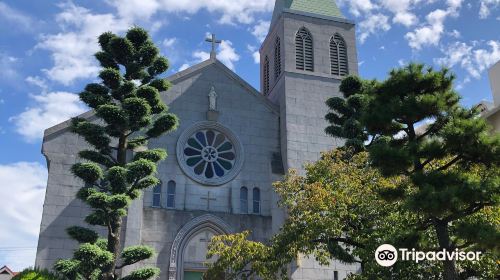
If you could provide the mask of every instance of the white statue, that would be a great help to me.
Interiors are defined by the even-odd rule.
[[[217,94],[216,94],[214,86],[212,86],[210,91],[208,95],[209,99],[209,110],[217,111],[216,110],[216,104]]]

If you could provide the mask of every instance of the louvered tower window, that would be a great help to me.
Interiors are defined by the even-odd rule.
[[[264,95],[268,95],[269,93],[269,60],[267,55],[264,60],[264,68],[263,72],[264,78],[263,76],[264,82],[263,88],[264,92]]]
[[[296,68],[300,70],[310,71],[314,71],[313,63],[313,46],[312,37],[310,33],[306,28],[302,27],[297,33],[295,40],[296,50]]]
[[[347,50],[345,42],[341,35],[335,34],[330,41],[330,47],[331,69],[331,74],[339,76],[345,76],[349,74],[348,65]]]
[[[280,39],[281,38],[277,37],[275,42],[274,57],[274,70],[275,80],[276,82],[281,73],[281,54]]]

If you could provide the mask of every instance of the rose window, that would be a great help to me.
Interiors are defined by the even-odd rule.
[[[233,143],[222,133],[211,129],[206,130],[202,130],[195,133],[188,138],[183,151],[186,165],[198,176],[202,176],[208,179],[221,178],[231,171],[235,165],[236,155]]]

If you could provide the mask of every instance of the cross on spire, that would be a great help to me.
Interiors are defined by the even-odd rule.
[[[206,38],[206,42],[210,42],[211,44],[211,50],[210,57],[211,59],[215,59],[216,57],[216,48],[217,44],[219,44],[223,41],[216,39],[216,35],[212,33],[211,36],[211,38]]]

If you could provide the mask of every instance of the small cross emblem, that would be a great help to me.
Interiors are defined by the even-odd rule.
[[[210,194],[210,190],[207,194],[207,196],[203,196],[199,198],[203,200],[207,200],[207,207],[206,209],[207,211],[210,210],[210,201],[214,201],[217,199],[215,198],[211,198]]]
[[[206,42],[210,42],[212,46],[211,45],[211,50],[210,57],[211,59],[215,59],[216,57],[216,45],[221,43],[222,42],[221,40],[217,40],[215,34],[212,33],[211,36],[211,38],[206,38]]]

